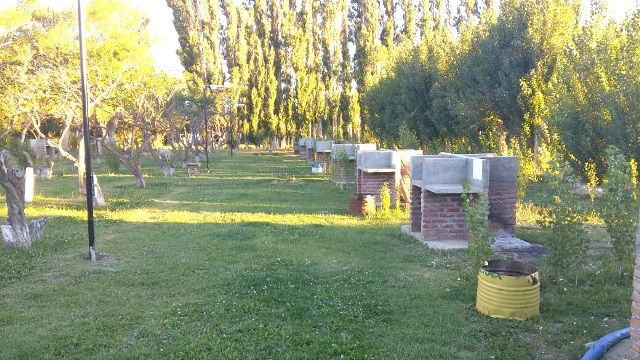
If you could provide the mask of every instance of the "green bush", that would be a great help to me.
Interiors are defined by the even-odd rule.
[[[118,174],[120,170],[120,167],[121,163],[119,157],[111,151],[107,150],[108,151],[104,151],[103,158],[104,161],[108,168],[110,173],[114,174]]]
[[[589,242],[588,237],[583,227],[584,220],[577,197],[574,192],[569,189],[576,181],[568,164],[557,157],[550,163],[550,167],[546,172],[544,178],[551,190],[547,196],[551,196],[547,212],[538,223],[547,230],[545,245],[548,254],[547,259],[550,274],[549,278],[552,282],[561,279],[573,279],[577,287],[580,276],[585,272],[588,256]]]
[[[619,149],[614,146],[610,146],[604,151],[607,155],[606,163],[607,167],[603,184],[603,193],[600,213],[606,225],[607,232],[611,239],[613,262],[617,265],[618,275],[620,278],[623,272],[631,271],[634,261],[634,254],[635,234],[637,230],[638,209],[637,198],[637,185],[634,176],[635,163],[627,161]]]
[[[23,153],[28,153],[32,160],[35,161],[36,157],[35,152],[31,148],[29,144],[28,140],[21,142],[17,137],[10,136],[0,139],[0,150],[4,149],[8,150],[11,156],[11,161],[12,167],[17,168],[21,168],[23,169],[29,166],[27,156]]]
[[[407,125],[403,123],[400,127],[398,131],[399,140],[398,141],[398,147],[401,149],[419,149],[420,143],[416,132],[411,130]]]
[[[468,192],[470,188],[468,183],[463,183],[464,190],[461,196],[463,200],[463,205],[465,212],[465,219],[469,236],[468,251],[472,265],[470,269],[472,276],[476,275],[479,270],[489,258],[491,254],[491,250],[490,246],[493,241],[493,237],[491,232],[488,218],[489,210],[489,203],[486,194],[481,193],[476,196]]]
[[[381,210],[384,212],[389,211],[391,206],[391,192],[389,186],[387,182],[384,182],[379,192],[380,196],[381,204]]]

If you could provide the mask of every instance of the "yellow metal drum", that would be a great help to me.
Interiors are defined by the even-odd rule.
[[[492,317],[512,319],[526,320],[539,315],[540,289],[539,275],[535,266],[517,261],[503,260],[491,260],[479,270],[476,306],[479,312]]]

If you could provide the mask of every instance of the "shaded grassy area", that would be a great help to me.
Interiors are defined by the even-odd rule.
[[[109,206],[95,211],[97,251],[107,256],[96,264],[84,260],[88,250],[84,200],[75,193],[73,176],[60,176],[50,181],[37,183],[35,202],[27,208],[28,217],[50,216],[43,239],[28,250],[0,249],[0,358],[163,358],[218,358],[241,359],[288,358],[413,359],[574,359],[587,351],[584,344],[628,324],[631,288],[629,281],[622,285],[604,280],[579,288],[545,285],[543,260],[539,262],[543,285],[540,318],[524,322],[488,318],[475,312],[475,284],[468,269],[466,253],[428,250],[417,240],[400,234],[399,227],[407,222],[406,214],[398,213],[366,219],[348,214],[348,198],[354,187],[342,189],[327,181],[328,175],[312,174],[307,163],[292,155],[260,156],[244,152],[231,157],[223,153],[212,156],[212,172],[188,178],[183,172],[167,179],[149,162],[146,189],[136,188],[132,176],[108,175],[103,165],[94,166]]]

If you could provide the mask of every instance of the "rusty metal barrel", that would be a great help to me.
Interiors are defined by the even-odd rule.
[[[479,270],[476,307],[480,313],[493,317],[500,318],[526,320],[539,315],[540,291],[540,282],[537,268],[533,265],[517,261],[507,260],[490,260]]]

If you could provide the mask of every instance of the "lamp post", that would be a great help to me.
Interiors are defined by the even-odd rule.
[[[205,129],[205,148],[206,168],[208,173],[210,169],[209,166],[209,150],[208,145],[209,141],[208,130],[207,105],[206,100],[207,89],[216,91],[220,91],[228,89],[230,85],[223,85],[205,84],[203,87],[203,105]]]
[[[94,193],[91,163],[89,123],[89,111],[88,88],[86,74],[86,67],[83,31],[83,16],[81,0],[78,0],[78,19],[79,35],[80,57],[81,86],[82,100],[83,131],[85,155],[85,182],[87,201],[87,219],[89,243],[89,258],[92,262],[97,260],[95,249],[94,227],[93,206],[93,197]]]

